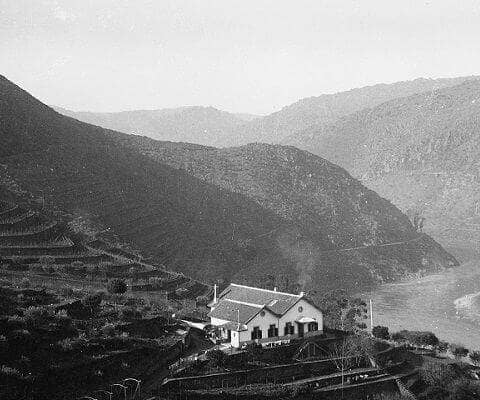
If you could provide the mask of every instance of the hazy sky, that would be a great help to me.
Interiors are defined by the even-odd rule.
[[[37,0],[0,0],[0,72],[48,104],[60,105],[75,110],[112,111],[145,108],[161,108],[185,105],[209,105],[235,112],[269,113],[301,98],[339,91],[380,82],[391,82],[419,77],[445,77],[480,74],[480,0],[395,0],[317,0],[309,1],[151,0],[89,0],[69,1]]]

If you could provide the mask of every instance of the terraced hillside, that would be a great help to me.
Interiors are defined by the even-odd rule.
[[[128,282],[130,290],[140,290],[148,292],[163,292],[171,299],[186,298],[194,300],[199,296],[207,294],[211,291],[209,286],[176,273],[165,270],[164,266],[145,263],[139,256],[99,239],[92,240],[87,237],[80,240],[77,236],[72,238],[70,229],[62,223],[48,219],[39,212],[10,202],[0,201],[0,262],[2,266],[0,276],[16,276],[41,277],[51,281],[66,282],[86,280],[93,281],[98,285],[106,286],[108,280],[112,278],[122,278]]]
[[[24,92],[3,77],[0,81],[0,133],[4,145],[0,148],[1,182],[8,189],[20,196],[36,199],[44,197],[46,206],[66,212],[73,218],[83,220],[83,226],[94,231],[106,229],[116,234],[121,242],[130,243],[147,257],[154,257],[156,262],[189,275],[209,279],[226,278],[243,269],[255,253],[269,268],[289,268],[279,252],[268,238],[258,241],[252,250],[244,247],[245,239],[259,236],[283,224],[282,220],[245,197],[205,183],[183,172],[155,162],[135,151],[120,147],[105,130],[62,116]]]

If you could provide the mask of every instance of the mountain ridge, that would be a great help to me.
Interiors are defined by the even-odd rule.
[[[352,178],[347,172],[323,159],[291,147],[256,145],[224,150],[188,144],[168,143],[181,166],[158,156],[157,141],[107,130],[60,115],[4,78],[0,82],[0,131],[5,144],[0,155],[2,186],[32,200],[43,197],[48,206],[62,209],[72,217],[99,222],[104,229],[109,229],[121,239],[175,270],[210,281],[235,280],[259,285],[265,273],[305,286],[315,286],[324,290],[336,287],[340,278],[346,288],[353,289],[400,278],[406,274],[427,272],[455,265],[456,261],[430,238],[422,236],[418,241],[410,241],[419,235],[400,211]],[[343,255],[335,251],[340,245],[384,243],[398,239],[404,244],[395,249],[370,247]],[[220,174],[209,181],[197,173],[202,165],[209,171]],[[204,158],[204,153],[211,153],[214,158]],[[146,152],[153,142],[153,153]]]

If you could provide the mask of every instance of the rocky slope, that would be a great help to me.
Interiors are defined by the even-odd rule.
[[[390,101],[373,108],[349,115],[330,125],[325,125],[318,129],[305,131],[296,137],[297,144],[344,167],[368,186],[392,201],[404,211],[421,213],[426,219],[426,228],[443,237],[461,234],[465,238],[477,239],[480,228],[480,191],[478,187],[480,176],[480,80],[471,80],[455,86]]]

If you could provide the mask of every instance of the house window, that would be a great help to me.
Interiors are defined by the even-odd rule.
[[[251,333],[251,339],[254,340],[258,339],[262,339],[262,330],[257,326],[258,327],[253,327],[253,329]]]
[[[318,323],[316,322],[310,322],[308,325],[308,330],[309,332],[313,331],[317,331],[318,329]]]
[[[277,337],[278,335],[278,329],[275,324],[273,324],[269,326],[268,333],[268,337]]]
[[[285,325],[284,330],[284,335],[287,335],[294,334],[294,326],[291,322],[287,322]]]

